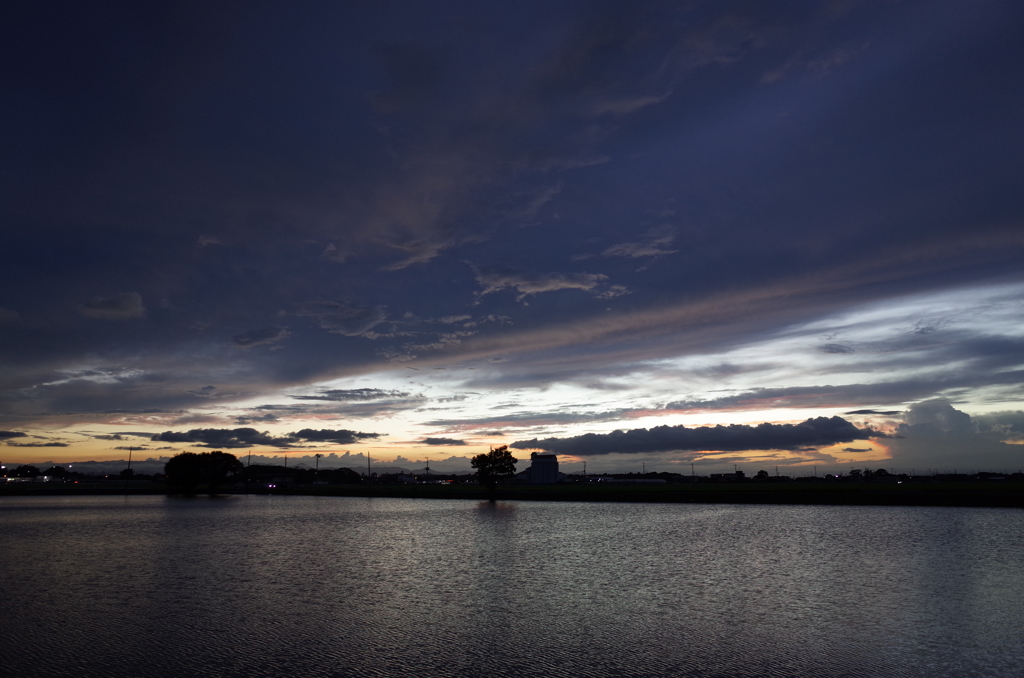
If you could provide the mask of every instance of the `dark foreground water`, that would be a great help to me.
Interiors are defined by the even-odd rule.
[[[546,503],[260,496],[186,499],[131,496],[0,498],[0,674],[13,677],[148,676],[895,676],[1024,676],[1024,510],[1003,509]]]

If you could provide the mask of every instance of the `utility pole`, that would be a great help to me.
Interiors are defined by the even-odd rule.
[[[319,460],[323,455],[324,454],[318,453],[317,453],[313,456],[315,456],[315,479],[318,475],[318,472]]]

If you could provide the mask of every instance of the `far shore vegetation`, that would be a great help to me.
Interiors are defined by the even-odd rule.
[[[27,464],[8,470],[0,487],[0,496],[63,494],[167,494],[181,496],[247,494],[521,500],[703,503],[881,505],[965,506],[1024,508],[1024,473],[975,472],[916,475],[894,474],[884,469],[857,469],[842,475],[831,474],[788,477],[761,470],[749,478],[743,472],[702,475],[661,472],[602,474],[568,474],[558,484],[532,485],[516,481],[508,470],[507,450],[497,449],[493,460],[480,460],[478,473],[460,474],[419,473],[361,474],[350,468],[316,469],[270,465],[244,465],[234,455],[220,451],[182,453],[171,458],[162,474],[144,475],[126,469],[116,475],[90,476],[55,466],[43,470]]]

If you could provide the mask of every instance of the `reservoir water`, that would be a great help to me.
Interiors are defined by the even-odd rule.
[[[181,498],[131,497],[10,497],[0,499],[0,655],[3,675],[12,677],[315,676],[597,676],[1016,677],[1024,674],[1024,510],[963,508],[622,504],[252,496]]]

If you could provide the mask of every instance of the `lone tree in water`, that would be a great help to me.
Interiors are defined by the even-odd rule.
[[[486,453],[474,456],[471,461],[472,468],[476,469],[480,484],[489,486],[493,491],[500,479],[511,477],[515,472],[515,466],[518,460],[514,458],[505,444]]]
[[[208,494],[215,494],[222,484],[226,482],[230,476],[243,470],[244,466],[235,456],[221,451],[203,453],[185,452],[174,456],[165,465],[164,471],[170,487],[187,494],[194,493],[201,484],[206,483]]]

